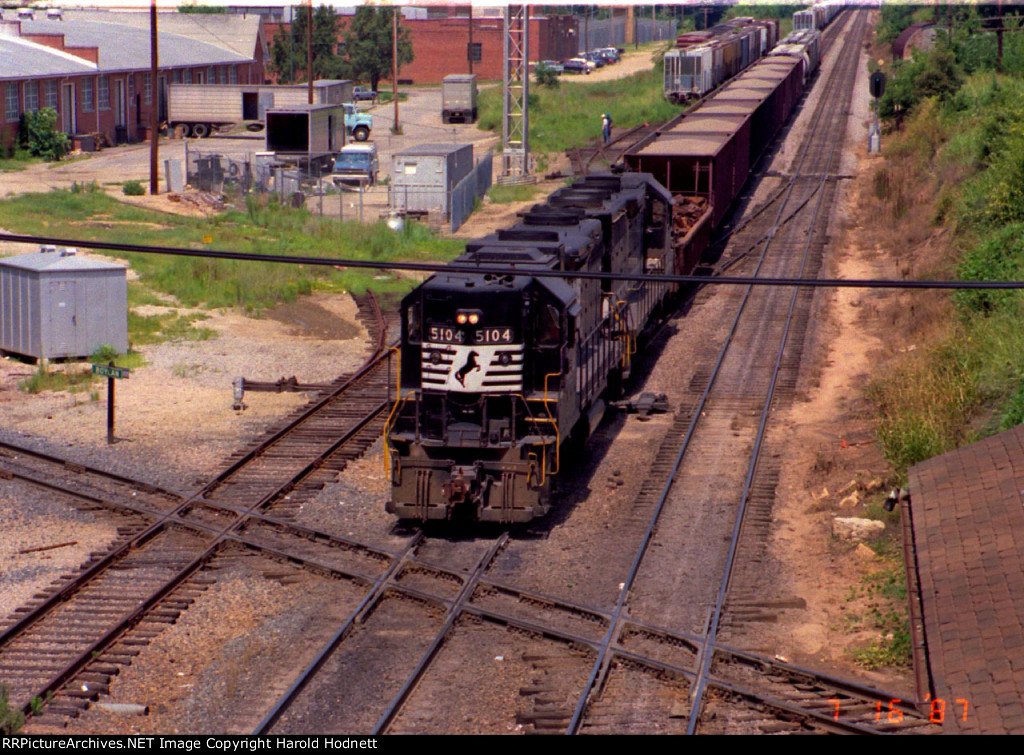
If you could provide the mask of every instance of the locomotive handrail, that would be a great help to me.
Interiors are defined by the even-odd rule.
[[[415,395],[415,390],[410,390],[409,394],[403,399],[399,393],[396,397],[393,407],[385,423],[383,431],[384,444],[384,461],[385,467],[384,471],[386,475],[391,475],[391,464],[390,460],[391,450],[389,440],[390,432],[394,423],[397,419],[397,414],[399,407],[409,400],[409,398]],[[400,386],[396,388],[400,393]]]

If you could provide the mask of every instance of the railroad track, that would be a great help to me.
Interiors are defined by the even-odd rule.
[[[615,608],[585,605],[495,578],[495,565],[513,544],[506,534],[467,540],[434,538],[415,531],[400,550],[392,551],[296,526],[264,478],[293,479],[278,489],[302,496],[316,489],[322,468],[308,459],[322,445],[325,428],[314,424],[297,436],[296,451],[245,453],[200,492],[168,504],[172,513],[130,513],[158,518],[163,525],[153,536],[155,558],[126,563],[128,568],[176,572],[154,590],[156,609],[123,620],[120,633],[86,623],[95,658],[55,684],[45,675],[18,683],[18,689],[54,690],[74,678],[72,688],[63,687],[48,705],[50,711],[71,716],[107,687],[111,676],[159,631],[159,622],[171,622],[210,585],[202,566],[223,557],[225,548],[244,549],[359,586],[363,596],[315,658],[296,678],[256,731],[292,733],[335,730],[388,732],[498,731],[509,726],[507,714],[488,720],[485,712],[495,690],[515,701],[515,727],[527,732],[718,732],[829,731],[865,732],[922,728],[923,721],[912,706],[892,706],[892,696],[729,647],[703,620],[694,631],[683,631],[624,612],[636,572],[623,585]],[[648,488],[629,518],[652,523],[635,563],[639,569],[658,520],[658,487],[671,479],[678,443],[659,450]],[[678,439],[704,410],[697,403],[678,411],[668,436]],[[475,684],[474,711],[484,719],[467,721],[451,688]],[[116,594],[113,569],[92,583],[99,595]],[[748,398],[718,400],[744,415],[752,411]],[[743,614],[736,605],[720,604],[720,619]],[[143,542],[138,528],[124,531],[121,542]],[[58,661],[73,669],[79,646]],[[0,678],[9,646],[0,636]],[[61,635],[40,624],[38,638]],[[115,507],[124,493],[113,492],[106,504]],[[152,599],[130,596],[133,606]],[[775,489],[768,474],[764,495]],[[354,420],[339,413],[334,423]]]
[[[378,308],[375,316],[378,339],[372,356],[360,370],[342,381],[254,448],[240,455],[227,469],[197,491],[183,494],[7,445],[0,447],[0,475],[63,494],[87,507],[103,507],[131,517],[132,524],[121,529],[113,547],[106,553],[93,555],[88,563],[18,612],[19,619],[0,635],[0,679],[9,687],[12,703],[27,713],[48,700],[48,709],[66,716],[80,710],[104,690],[112,672],[111,657],[126,660],[134,654],[130,648],[146,642],[159,632],[139,626],[172,623],[193,598],[198,586],[209,583],[200,571],[227,546],[252,548],[273,557],[291,560],[342,578],[372,583],[390,554],[292,524],[291,511],[366,448],[380,434],[388,406],[390,353],[385,346],[386,328]],[[84,673],[93,683],[67,688],[66,684]],[[270,518],[263,513],[284,500],[285,505]],[[287,554],[275,550],[287,539]]]

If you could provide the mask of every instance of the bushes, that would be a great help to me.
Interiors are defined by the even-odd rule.
[[[22,144],[32,155],[52,161],[60,160],[69,150],[70,146],[67,135],[57,128],[58,113],[52,108],[44,108],[34,112],[27,112],[22,115],[20,140]]]

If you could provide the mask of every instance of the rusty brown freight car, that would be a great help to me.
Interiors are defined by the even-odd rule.
[[[710,240],[711,230],[721,223],[733,201],[740,193],[752,168],[795,109],[806,83],[807,57],[798,53],[773,55],[756,62],[678,123],[652,141],[627,153],[623,159],[631,170],[650,173],[672,193],[675,200],[673,226],[675,233],[676,273],[690,273],[698,263]]]

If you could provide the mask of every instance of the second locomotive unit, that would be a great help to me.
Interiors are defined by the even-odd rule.
[[[435,274],[403,299],[400,392],[385,433],[392,478],[392,497],[387,510],[401,517],[420,520],[446,519],[461,514],[473,519],[508,523],[528,521],[550,510],[553,477],[562,465],[561,446],[568,437],[585,437],[596,425],[604,411],[604,399],[627,376],[637,337],[671,290],[657,275],[676,271],[671,240],[671,196],[647,174],[592,175],[552,194],[545,203],[533,206],[514,226],[470,243],[455,264],[508,268],[506,276],[449,271]],[[650,275],[646,281],[541,277],[535,273],[556,270]]]

